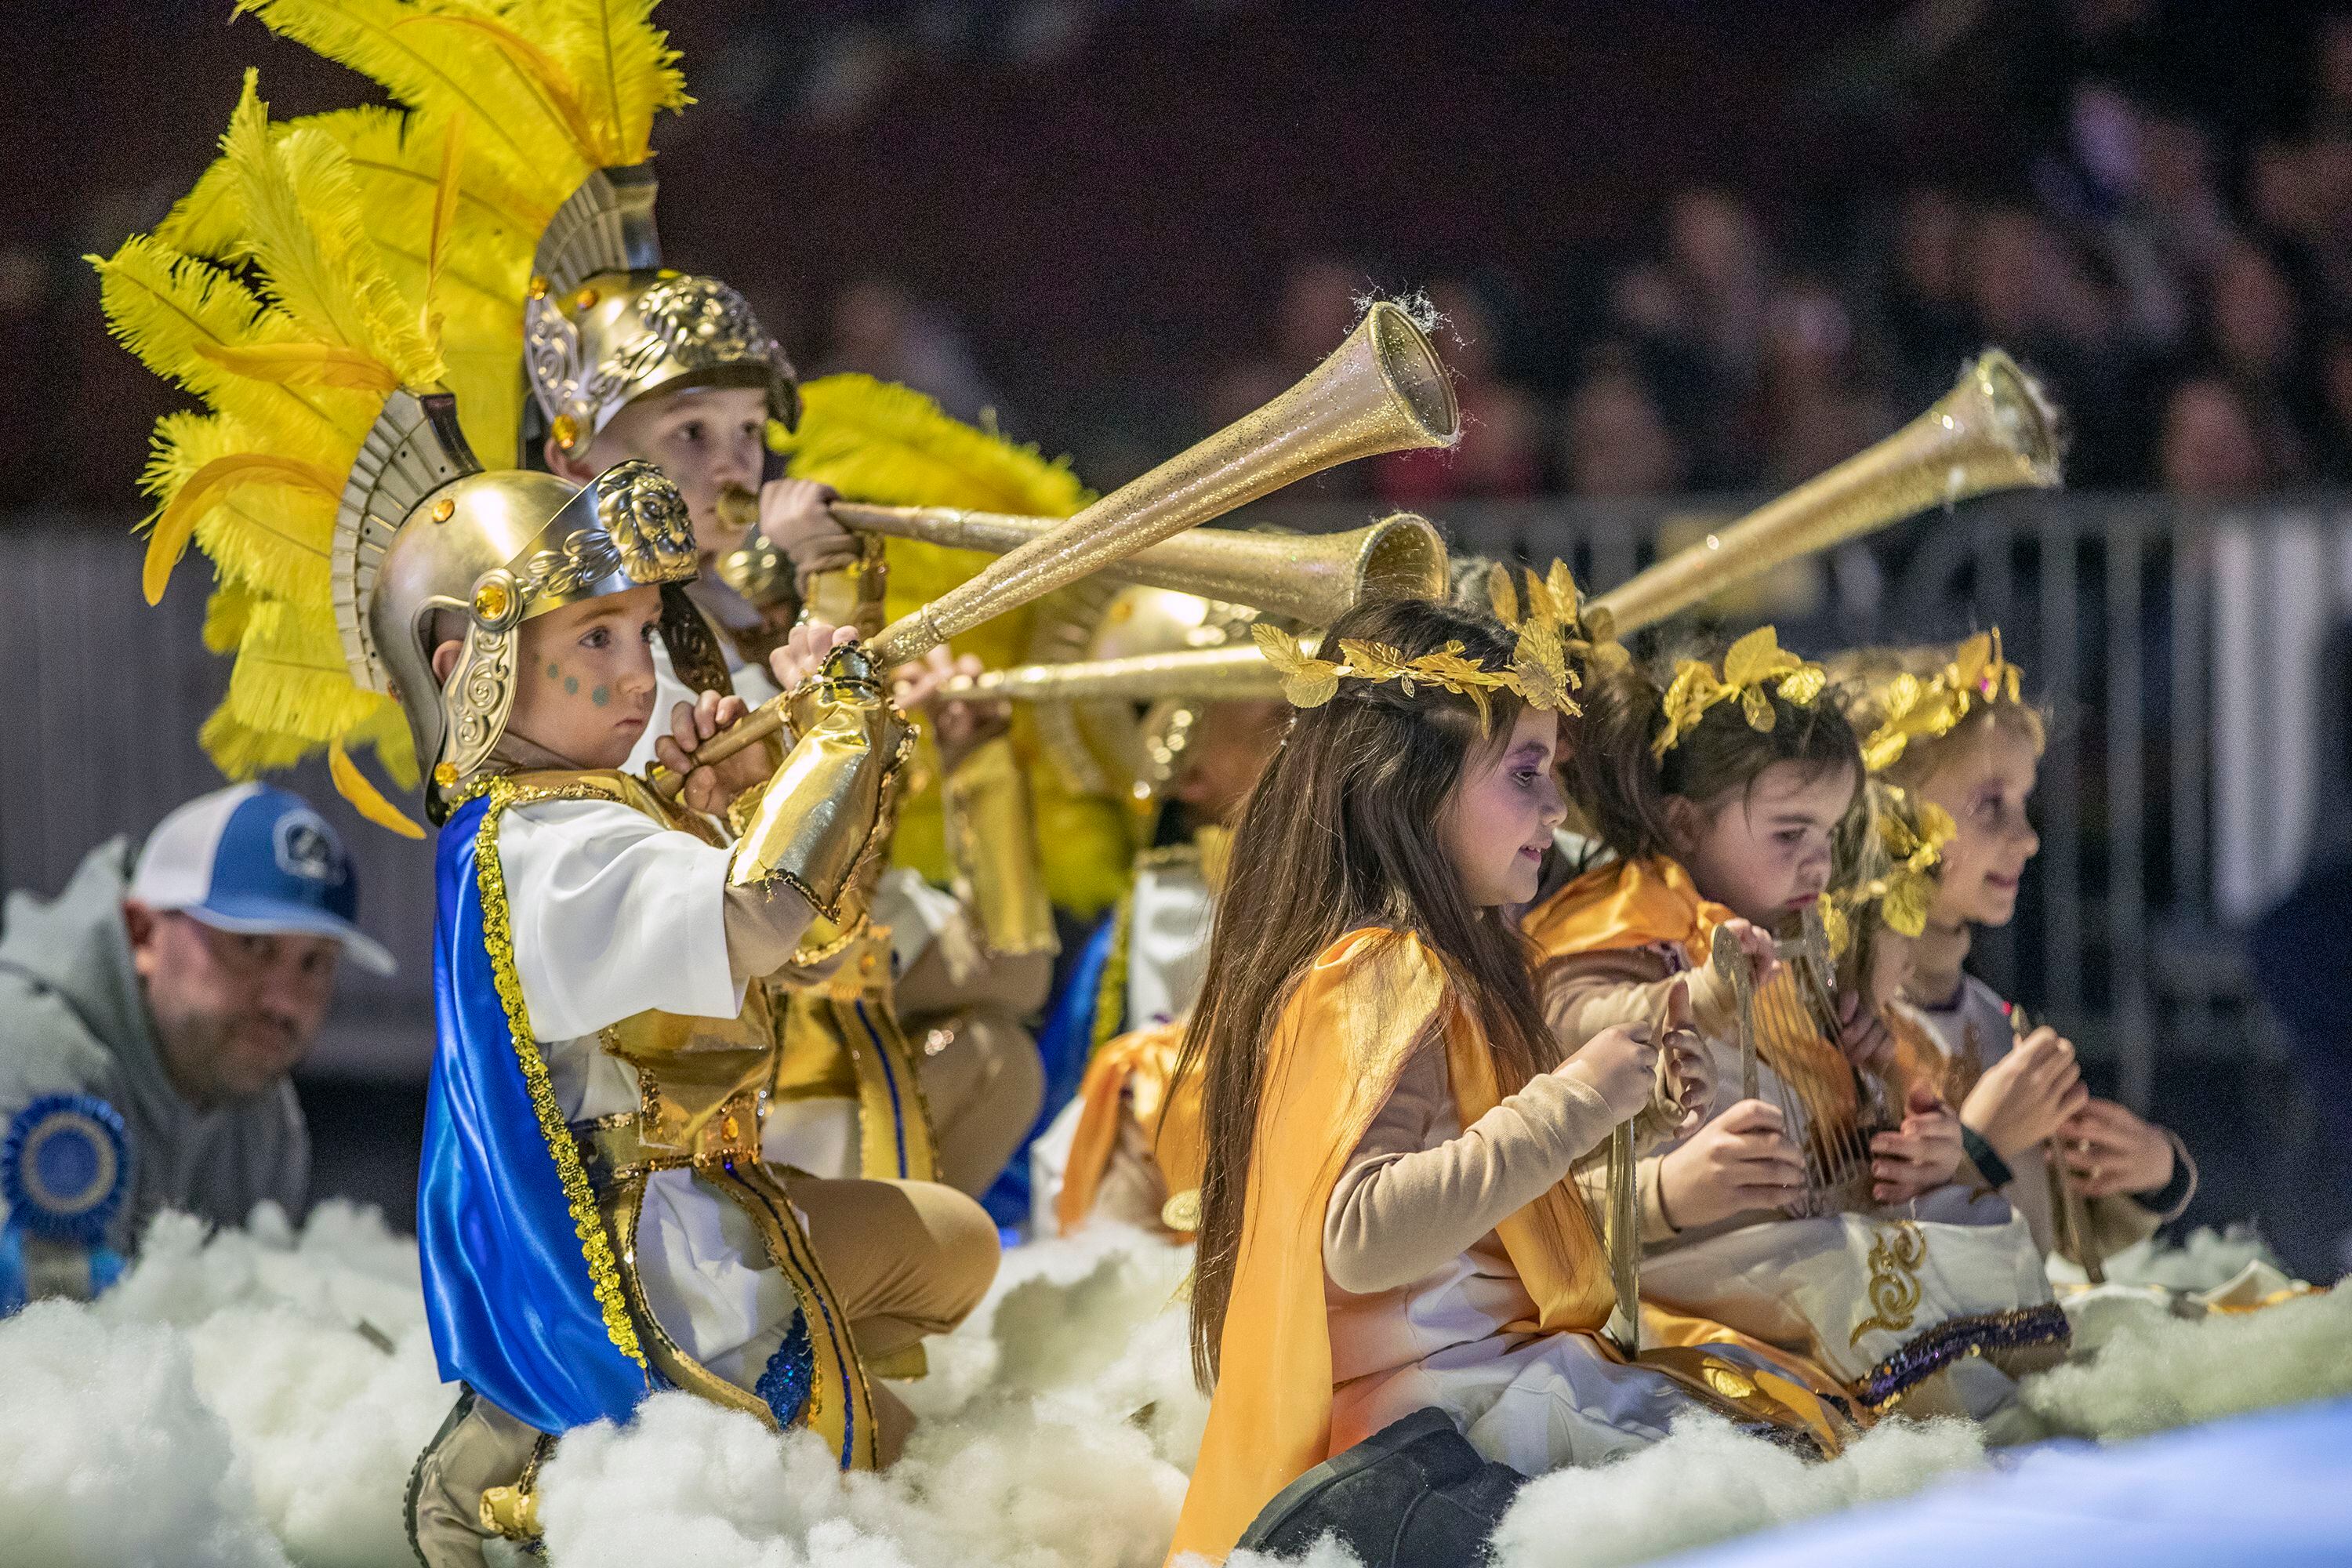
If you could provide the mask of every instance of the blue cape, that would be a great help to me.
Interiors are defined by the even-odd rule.
[[[434,957],[436,1047],[428,1096],[417,1208],[418,1240],[433,1340],[444,1380],[458,1379],[518,1419],[548,1434],[602,1419],[625,1421],[654,1384],[618,1300],[616,1278],[606,1276],[602,1301],[591,1250],[610,1269],[609,1246],[591,1209],[583,1226],[575,1205],[586,1195],[574,1166],[571,1191],[550,1142],[547,1121],[561,1126],[515,986],[511,1017],[498,984],[501,966],[511,978],[511,951],[491,952],[478,858],[479,831],[491,800],[480,796],[459,808],[441,829],[436,850],[436,916]],[[505,910],[490,911],[503,941]],[[538,1083],[525,1074],[524,1051],[529,1051]]]

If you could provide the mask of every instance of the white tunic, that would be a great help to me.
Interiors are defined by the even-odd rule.
[[[740,1013],[747,987],[731,975],[722,911],[730,854],[610,800],[541,801],[511,806],[501,818],[497,843],[508,896],[515,965],[533,1034],[547,1062],[556,1102],[572,1123],[638,1110],[637,1072],[601,1047],[599,1030],[652,1009],[688,1016],[731,1017]],[[656,1172],[646,1183],[635,1253],[640,1279],[656,1316],[689,1355],[729,1381],[751,1389],[799,1310],[793,1290],[770,1262],[755,1228],[737,1206],[683,1170]]]

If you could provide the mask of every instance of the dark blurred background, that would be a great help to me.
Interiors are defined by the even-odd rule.
[[[2299,5],[1998,0],[1580,5],[931,0],[922,5],[664,0],[697,106],[656,126],[669,256],[743,287],[808,374],[856,369],[911,384],[1114,485],[1275,394],[1331,347],[1367,294],[1426,290],[1471,424],[1459,454],[1376,460],[1318,485],[1314,517],[1354,522],[1378,504],[1425,510],[1474,547],[1570,559],[1603,585],[1696,526],[1818,471],[1903,424],[1989,342],[2027,361],[2071,417],[2070,494],[1990,501],[1914,523],[1769,588],[1744,608],[1808,630],[1812,651],[1866,637],[1954,636],[1997,618],[2058,716],[2029,916],[1984,962],[2082,1039],[2104,1085],[2181,1126],[2210,1172],[2194,1219],[2261,1216],[2298,1264],[2323,1271],[2347,1223],[2337,1140],[2347,1108],[2318,1094],[2247,979],[2239,931],[2331,848],[2345,760],[2322,741],[2344,694],[2319,650],[2352,602],[2352,13]],[[104,336],[84,255],[157,221],[205,163],[248,63],[280,116],[354,102],[366,86],[211,0],[11,8],[0,130],[0,517],[21,566],[0,583],[17,669],[0,712],[35,741],[33,776],[0,790],[0,867],[9,886],[50,890],[102,832],[138,831],[209,780],[191,734],[221,675],[195,648],[192,585],[156,616],[137,605],[134,486],[150,425],[173,395]],[[306,1088],[321,1124],[321,1191],[358,1187],[404,1220],[425,1028],[421,975],[358,995]],[[420,957],[430,917],[422,852],[354,825],[377,886],[374,921]]]

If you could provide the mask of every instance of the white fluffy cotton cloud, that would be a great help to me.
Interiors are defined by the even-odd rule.
[[[988,1300],[954,1334],[930,1343],[931,1375],[897,1388],[923,1418],[903,1459],[884,1476],[840,1476],[814,1437],[773,1438],[755,1421],[675,1394],[650,1400],[629,1428],[572,1433],[541,1474],[541,1510],[551,1561],[562,1568],[622,1568],[656,1559],[667,1564],[777,1568],[1150,1568],[1162,1558],[1205,1415],[1205,1402],[1191,1385],[1179,1289],[1190,1258],[1134,1233],[1103,1231],[1012,1251]]]
[[[0,1323],[0,1540],[9,1561],[78,1567],[170,1562],[195,1568],[282,1568],[288,1558],[258,1517],[226,1424],[198,1397],[185,1340],[160,1325],[112,1327],[76,1306],[44,1302]]]
[[[413,1243],[368,1213],[329,1203],[298,1233],[268,1209],[244,1229],[212,1235],[178,1215],[159,1221],[131,1277],[94,1308],[47,1302],[0,1325],[0,1559],[74,1565],[164,1563],[210,1568],[409,1568],[400,1507],[411,1463],[448,1407],[426,1337]],[[572,1433],[541,1474],[541,1507],[553,1568],[1153,1568],[1164,1552],[1207,1407],[1191,1384],[1181,1292],[1191,1257],[1133,1233],[1105,1229],[1013,1250],[985,1303],[953,1334],[930,1342],[931,1375],[896,1388],[922,1418],[905,1459],[886,1476],[840,1476],[820,1444],[673,1394],[650,1400],[632,1425]],[[1663,1447],[1601,1470],[1549,1476],[1529,1485],[1494,1543],[1503,1568],[1566,1568],[1635,1563],[1767,1525],[1895,1495],[1985,1464],[1980,1439],[1965,1426],[1887,1424],[1832,1463],[1811,1465],[1710,1418],[1694,1417]],[[2089,1361],[2026,1382],[2025,1400],[2053,1431],[2114,1437],[2352,1387],[2352,1293],[2195,1322],[2140,1310],[2118,1318]],[[2149,1263],[2188,1274],[2179,1284],[2211,1285],[2243,1260],[2245,1242]],[[1345,1553],[1325,1547],[1306,1568],[1349,1568]]]

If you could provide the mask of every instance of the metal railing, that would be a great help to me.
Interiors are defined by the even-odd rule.
[[[2323,785],[2313,745],[2322,639],[2352,611],[2352,496],[2312,495],[2215,511],[2151,497],[2025,494],[1986,498],[1781,573],[1718,613],[1728,625],[1776,619],[1786,643],[1813,654],[1865,642],[1948,640],[1995,623],[2053,721],[2034,811],[2042,839],[2013,927],[1985,941],[1976,961],[1998,985],[2067,1025],[2087,1053],[2113,1062],[2125,1100],[2145,1106],[2161,1057],[2263,1044],[2231,931],[2298,873]],[[194,738],[226,682],[226,663],[201,651],[202,563],[190,560],[161,608],[139,599],[139,547],[120,521],[21,517],[7,531],[10,569],[0,576],[0,719],[25,762],[0,777],[0,880],[12,889],[56,890],[89,846],[114,833],[142,833],[175,804],[220,782]],[[345,833],[362,879],[362,922],[404,958],[399,976],[348,975],[326,1068],[421,1076],[429,1043],[431,854],[357,819],[314,765],[289,778]],[[1619,503],[1556,500],[1459,505],[1438,519],[1464,550],[1570,563],[1586,584],[1605,587],[1742,507],[1680,500]],[[1265,518],[1306,529],[1356,525],[1370,509],[1360,501],[1262,507]]]

